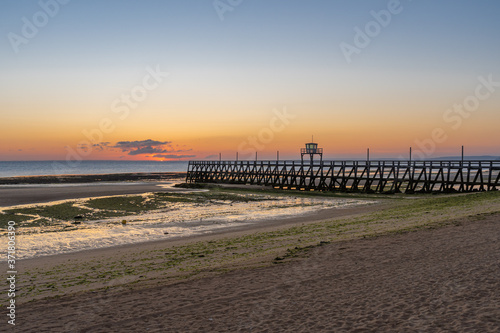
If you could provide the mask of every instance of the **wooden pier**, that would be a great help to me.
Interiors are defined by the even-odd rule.
[[[500,161],[469,161],[435,161],[384,161],[325,161],[309,163],[298,161],[189,161],[186,182],[191,183],[220,183],[266,185],[276,188],[315,191],[331,191],[377,193],[411,193],[492,191],[500,188]]]

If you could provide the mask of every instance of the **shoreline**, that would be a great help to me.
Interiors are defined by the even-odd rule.
[[[65,253],[47,255],[23,259],[18,259],[18,263],[25,263],[29,265],[36,262],[36,265],[40,264],[42,267],[47,264],[43,261],[54,262],[77,259],[82,256],[97,257],[110,255],[117,251],[134,253],[139,246],[144,251],[152,250],[166,246],[176,246],[190,244],[198,242],[206,242],[223,237],[239,237],[258,232],[270,232],[295,226],[321,222],[334,218],[338,218],[375,212],[385,209],[392,205],[385,203],[375,203],[343,208],[329,208],[314,212],[310,212],[299,215],[288,216],[271,219],[261,219],[255,220],[247,224],[227,227],[213,230],[207,233],[184,236],[177,236],[166,239],[145,241],[134,243],[116,245],[99,248],[83,250]]]
[[[25,176],[5,177],[0,177],[0,185],[36,184],[57,184],[80,183],[106,182],[125,181],[154,180],[174,180],[185,179],[187,172],[155,172],[153,173],[124,173],[102,174],[92,174],[56,175]]]
[[[317,222],[329,218],[333,218],[370,211],[374,209],[370,207],[379,204],[372,200],[364,198],[352,203],[347,203],[345,207],[320,208],[322,210],[299,213],[294,212],[274,217],[268,214],[261,217],[251,216],[240,221],[236,220],[220,227],[208,227],[204,230],[180,233],[170,232],[152,237],[131,237],[128,242],[117,239],[114,243],[108,240],[114,236],[104,237],[107,241],[100,241],[91,235],[88,242],[93,242],[91,246],[81,245],[71,249],[62,246],[61,251],[45,251],[42,246],[34,252],[27,251],[21,260],[37,259],[49,256],[76,253],[83,251],[97,251],[101,249],[135,248],[157,242],[168,244],[172,243],[179,244],[185,241],[202,241],[204,236],[211,237],[217,237],[217,235],[233,235],[251,232],[266,231],[279,227],[288,227],[303,221]],[[0,187],[0,199],[2,204],[16,204],[3,207],[0,203],[0,210],[28,208],[46,203],[50,205],[78,199],[96,198],[102,196],[116,196],[165,192],[192,192],[193,189],[172,187],[173,182],[167,183],[149,182],[112,185],[105,183],[97,185],[91,184],[79,184],[75,186],[61,186],[51,187],[48,191],[46,186],[36,187],[32,185],[27,185],[21,188],[15,187],[4,188]],[[294,196],[299,193],[280,193],[279,197]],[[59,244],[66,244],[57,237],[53,240]],[[170,228],[170,224],[164,224],[163,228]],[[53,234],[49,234],[46,238],[50,240]],[[67,241],[75,241],[69,237]],[[62,233],[61,238],[68,234]],[[147,241],[143,238],[151,238]]]
[[[38,290],[35,294],[20,292],[16,302],[21,305],[47,301],[54,297],[75,296],[88,293],[105,292],[110,288],[114,291],[149,288],[163,284],[169,285],[178,283],[185,279],[189,280],[233,270],[242,268],[266,266],[281,252],[280,248],[273,249],[277,244],[263,245],[267,248],[262,254],[254,253],[253,238],[260,239],[262,235],[287,233],[289,229],[301,228],[333,220],[354,219],[359,216],[365,216],[392,207],[392,203],[383,202],[347,208],[330,208],[297,216],[275,219],[264,219],[251,224],[226,228],[206,234],[189,236],[119,245],[115,246],[16,260],[16,269],[30,279],[18,284],[20,290]],[[207,255],[203,253],[206,243],[218,247],[215,252],[223,251],[222,258],[197,267],[198,263],[183,263],[172,270],[167,268],[165,274],[150,266],[147,261],[152,260],[160,264],[164,261],[163,254],[180,251],[181,257],[194,255],[194,260],[204,260]],[[101,278],[87,282],[85,277],[89,272],[115,276],[111,279]],[[232,239],[242,241],[245,245],[241,248],[243,257],[239,259],[239,254],[230,253],[234,247]],[[128,270],[129,274],[112,273],[108,270],[117,263],[122,263],[116,268]],[[143,262],[148,268],[144,271],[141,267]],[[58,284],[62,289],[51,289]],[[309,243],[304,236],[304,246]],[[228,258],[231,263],[228,267]],[[81,282],[76,281],[83,278]],[[64,292],[60,294],[57,290]]]

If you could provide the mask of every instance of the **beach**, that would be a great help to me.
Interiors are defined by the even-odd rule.
[[[102,290],[24,304],[19,309],[19,327],[25,332],[47,331],[58,332],[136,332],[140,331],[163,332],[325,332],[329,331],[344,332],[497,332],[500,325],[500,281],[499,277],[500,251],[500,233],[499,214],[477,221],[464,221],[435,230],[427,230],[383,237],[340,242],[316,248],[305,258],[277,266],[237,270],[184,282],[141,288],[140,283],[132,288],[120,288],[116,291]]]
[[[367,196],[376,199],[376,204],[322,210],[223,229],[207,234],[26,259],[17,262],[18,278],[16,325],[13,331],[26,332],[268,332],[377,332],[381,331],[406,332],[448,331],[467,332],[496,332],[500,327],[498,304],[500,300],[500,206],[498,192],[448,196]]]

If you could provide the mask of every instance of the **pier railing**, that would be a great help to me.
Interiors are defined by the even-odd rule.
[[[309,163],[302,163],[298,161],[189,161],[186,181],[190,183],[228,183],[265,185],[283,189],[292,189],[326,191],[394,193],[437,192],[461,192],[497,190],[500,186],[500,160],[471,160],[463,161],[449,160],[415,161],[382,160],[378,161],[328,161]]]

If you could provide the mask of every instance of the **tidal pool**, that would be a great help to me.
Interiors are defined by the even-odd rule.
[[[45,204],[6,207],[0,210],[2,221],[16,220],[16,250],[18,259],[28,258],[157,240],[211,233],[222,228],[228,228],[247,224],[262,223],[269,220],[298,215],[329,208],[343,208],[355,205],[363,205],[375,202],[364,200],[298,196],[291,195],[241,194],[226,192],[199,191],[188,193],[171,193],[167,192],[82,199],[61,201]],[[1,223],[0,228],[0,243],[3,249],[7,247],[7,231]]]

